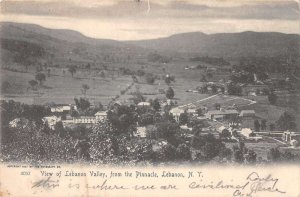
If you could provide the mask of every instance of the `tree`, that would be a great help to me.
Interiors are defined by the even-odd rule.
[[[141,77],[145,75],[145,74],[144,70],[139,70],[141,69],[137,70],[137,76]]]
[[[231,84],[228,84],[227,89],[228,87],[228,94],[231,95],[240,95],[242,92],[242,88],[240,86],[233,83],[229,83]]]
[[[257,158],[257,154],[252,150],[248,150],[247,153],[246,155],[245,153],[245,159],[247,163],[255,163]]]
[[[189,147],[185,144],[179,144],[177,148],[176,149],[176,156],[177,160],[180,160],[187,161],[191,159],[191,152]]]
[[[198,159],[203,159],[204,160],[209,161],[220,154],[221,150],[225,148],[225,146],[221,141],[221,140],[215,138],[213,134],[208,134],[203,136],[199,135],[194,135],[191,142],[191,146],[196,149],[200,151],[200,156],[199,154]]]
[[[230,161],[232,157],[232,153],[233,154],[231,150],[232,149],[226,148],[224,148],[220,150],[219,157],[224,160],[225,159],[228,161]]]
[[[60,137],[66,137],[67,136],[67,132],[63,126],[62,122],[60,121],[56,123],[54,128],[56,133],[58,133]]]
[[[142,126],[146,126],[152,124],[153,124],[153,114],[149,113],[145,113],[145,114],[140,115],[138,121],[139,125]]]
[[[175,77],[173,76],[167,75],[165,78],[165,83],[168,85],[170,85],[170,83],[175,81]]]
[[[39,83],[35,80],[31,80],[28,82],[32,89],[35,90],[35,89],[38,84]]]
[[[196,111],[196,112],[198,116],[202,116],[203,114],[203,112],[201,108],[198,108]]]
[[[107,114],[108,123],[112,126],[113,131],[118,134],[124,133],[128,133],[130,131],[134,132],[130,128],[130,127],[136,125],[136,124],[138,117],[137,113],[131,107],[124,105],[113,106],[112,110],[109,110]]]
[[[208,78],[212,78],[213,76],[214,75],[210,72],[209,72],[206,74]]]
[[[76,69],[73,65],[71,68],[70,66],[68,70],[71,74],[73,79],[74,73],[76,73]]]
[[[77,109],[79,109],[83,111],[89,108],[90,107],[90,103],[87,99],[81,98],[80,99],[74,98],[75,103],[77,107]]]
[[[270,103],[270,104],[275,105],[277,100],[277,95],[273,92],[272,92],[268,95],[268,99]]]
[[[229,130],[227,129],[223,129],[220,135],[221,138],[230,138],[231,136],[231,134]]]
[[[166,97],[169,99],[173,99],[175,94],[173,89],[170,87],[169,87],[166,92]]]
[[[182,113],[181,115],[180,113],[179,119],[179,123],[180,125],[184,125],[187,124],[188,120],[188,114],[186,113]]]
[[[232,132],[232,136],[237,137],[239,137],[239,135],[237,131],[235,130],[233,131]]]
[[[282,130],[294,130],[296,128],[296,124],[294,115],[292,115],[292,114],[288,112],[284,112],[280,117],[276,123],[279,129]]]
[[[261,125],[260,124],[258,120],[256,119],[254,122],[254,128],[256,132],[259,132],[260,130]]]
[[[214,85],[212,86],[211,87],[212,94],[216,94],[218,91],[218,90],[217,86]]]
[[[147,83],[152,85],[153,83],[154,85],[155,80],[155,76],[154,78],[153,74],[151,74],[147,73],[145,76],[146,81]]]
[[[154,110],[159,111],[161,107],[159,102],[157,98],[153,100],[151,104]]]
[[[274,131],[275,129],[275,125],[276,124],[273,123],[269,124],[269,127],[270,131]]]
[[[48,78],[49,76],[50,78],[51,70],[49,67],[47,70]]]
[[[279,150],[277,149],[279,148],[271,148],[270,151],[269,151],[267,156],[268,160],[273,161],[280,161],[281,158],[281,154]]]
[[[270,92],[268,88],[263,88],[261,92],[262,92],[263,95],[269,95]]]
[[[46,80],[46,78],[45,74],[41,73],[37,73],[35,77],[36,80],[39,81],[40,85],[42,85],[42,82]]]
[[[215,103],[214,105],[216,110],[220,110],[221,106],[220,103]]]
[[[91,89],[90,88],[87,84],[83,84],[82,87],[82,91],[85,96],[87,91],[87,90]]]
[[[200,82],[207,82],[206,76],[204,75],[203,74],[200,80]]]
[[[267,120],[266,119],[262,119],[261,122],[260,126],[261,124],[261,129],[264,130],[266,130],[267,126],[266,122],[267,124]]]
[[[233,147],[233,150],[234,154],[233,152],[234,157],[234,161],[238,163],[243,163],[244,161],[244,157],[243,152],[240,148],[236,147]]]

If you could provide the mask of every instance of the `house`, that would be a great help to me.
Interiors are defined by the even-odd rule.
[[[239,117],[244,117],[242,118],[251,117],[255,117],[255,111],[253,110],[242,110],[239,115]]]
[[[181,125],[180,128],[184,130],[187,130],[192,131],[192,128],[187,126],[188,125]]]
[[[137,137],[145,138],[146,136],[146,127],[137,127],[136,133],[134,133],[134,136]]]
[[[95,118],[97,122],[105,120],[107,117],[107,111],[100,111],[95,114]]]
[[[290,142],[290,145],[294,147],[297,147],[298,145],[298,141],[294,139],[293,138]]]
[[[42,121],[43,121],[45,125],[47,123],[50,129],[54,130],[55,128],[56,123],[60,121],[61,121],[61,117],[59,117],[52,115],[54,116],[49,116],[43,117]]]
[[[218,110],[215,110],[209,111],[205,114],[208,119],[212,119],[213,121],[213,119],[220,120],[229,119],[229,118],[238,116],[238,114],[239,114],[237,110],[231,110],[222,109]]]
[[[226,127],[222,125],[223,126],[221,126],[216,130],[220,133],[222,133],[223,130],[228,128]]]
[[[286,141],[287,142],[291,142],[295,137],[300,135],[299,133],[289,131],[288,129],[286,132],[285,130],[282,134],[282,140]]]
[[[93,116],[79,116],[81,117],[77,117],[73,119],[73,123],[76,124],[95,124],[96,122],[96,118]]]
[[[197,116],[198,114],[197,113],[197,109],[187,109],[187,113],[193,115],[193,116]]]
[[[239,130],[239,133],[247,138],[249,138],[251,133],[252,133],[252,130],[249,128],[242,128],[240,132]]]
[[[54,112],[60,113],[67,112],[71,111],[72,108],[76,110],[77,108],[76,106],[60,104],[58,105],[52,106],[50,109],[52,113],[56,113]]]
[[[256,92],[259,91],[259,92],[263,92],[264,89],[269,90],[269,89],[268,85],[261,84],[253,85],[252,84],[250,85],[251,84],[242,86],[242,94],[245,95],[255,95],[256,97]]]
[[[185,110],[177,107],[173,108],[172,108],[169,113],[173,116],[176,121],[179,122],[179,118],[181,114],[185,113]]]
[[[9,127],[11,128],[15,128],[23,126],[23,129],[26,125],[26,123],[27,125],[29,121],[27,119],[23,118],[15,118],[15,119],[9,122]]]
[[[168,104],[166,105],[177,105],[177,101],[173,99],[167,99],[166,103]]]
[[[142,107],[150,107],[151,104],[148,102],[141,102],[137,104],[137,106]]]
[[[12,128],[16,128],[20,125],[21,119],[19,118],[17,118],[9,122],[9,127]]]

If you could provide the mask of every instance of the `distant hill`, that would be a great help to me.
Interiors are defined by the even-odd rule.
[[[0,33],[1,49],[2,55],[1,60],[5,62],[19,62],[29,60],[32,62],[44,62],[48,61],[57,62],[65,62],[70,60],[70,62],[78,62],[111,61],[111,60],[118,61],[122,61],[129,58],[133,59],[136,56],[146,56],[149,50],[117,41],[104,39],[96,39],[87,37],[78,32],[70,30],[52,29],[48,29],[38,25],[4,22],[0,22]]]
[[[229,58],[258,56],[263,57],[278,56],[285,55],[287,51],[292,49],[297,52],[299,57],[299,50],[300,36],[294,34],[249,32],[235,33],[206,34],[198,32],[178,34],[169,37],[149,40],[131,41],[119,41],[104,39],[96,39],[87,37],[77,31],[58,29],[50,29],[42,27],[38,25],[6,22],[0,22],[1,63],[8,63],[12,62],[34,64],[53,62],[53,64],[63,65],[92,63],[96,64],[106,62],[129,63],[138,59],[144,59],[150,61],[155,57],[158,62],[167,62],[170,58],[179,57],[179,54],[183,55],[188,55],[192,57],[203,56]]]
[[[228,57],[266,57],[282,55],[292,48],[299,53],[300,35],[269,32],[264,33],[256,32],[228,33],[209,34],[211,35],[198,32],[194,32],[192,33],[186,33],[173,35],[169,37],[149,40],[133,41],[128,41],[125,43],[132,44],[149,49],[153,49],[159,51],[170,51],[188,54],[193,54],[205,56]]]

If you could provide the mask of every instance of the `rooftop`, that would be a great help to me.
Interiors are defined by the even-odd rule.
[[[207,114],[214,115],[214,114],[218,115],[231,114],[238,114],[238,111],[236,110],[222,110],[224,111],[218,110],[211,110],[213,111],[208,111]]]
[[[107,111],[100,111],[96,113],[95,116],[106,116],[107,115]]]

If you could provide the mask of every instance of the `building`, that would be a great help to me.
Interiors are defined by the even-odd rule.
[[[137,106],[142,107],[150,107],[151,104],[148,102],[141,102],[137,104]]]
[[[255,94],[256,96],[256,92],[263,92],[265,90],[269,90],[269,89],[268,85],[258,84],[256,85],[246,85],[242,86],[242,94],[244,95],[248,95]]]
[[[61,121],[61,117],[59,117],[52,115],[54,116],[47,116],[42,119],[45,125],[45,123],[47,123],[50,129],[54,130],[55,128],[56,123],[60,121]]]
[[[15,118],[15,119],[9,122],[9,127],[12,128],[22,127],[25,128],[25,125],[28,124],[29,121],[27,119],[23,118]]]
[[[137,127],[136,133],[134,133],[134,136],[137,137],[145,138],[146,136],[146,127]]]
[[[76,124],[95,124],[96,122],[96,118],[93,116],[79,116],[81,117],[77,117],[73,119],[73,123]]]
[[[173,108],[170,110],[170,113],[174,118],[177,122],[179,122],[179,118],[181,114],[185,113],[185,110],[177,107]]]
[[[181,125],[180,128],[184,130],[187,130],[192,131],[192,128],[187,126],[188,125]]]
[[[300,136],[300,133],[292,132],[288,130],[286,132],[285,130],[282,134],[282,140],[286,141],[287,142],[291,142],[296,136]]]
[[[239,117],[245,118],[252,117],[250,118],[255,117],[255,111],[253,110],[242,110],[239,115]]]
[[[290,141],[290,145],[293,147],[297,147],[298,145],[298,141],[294,139],[293,139]]]
[[[223,120],[237,117],[239,113],[238,112],[237,110],[231,110],[222,109],[218,110],[215,110],[209,111],[205,114],[208,119],[210,119]]]
[[[252,133],[252,130],[249,128],[242,128],[240,132],[239,130],[239,133],[247,138],[249,138],[251,133]]]
[[[100,111],[95,114],[95,118],[97,122],[105,120],[107,117],[107,111]]]
[[[68,105],[63,105],[64,104],[60,105],[56,105],[51,107],[50,109],[52,113],[62,113],[71,111],[72,108],[76,110],[77,110],[77,107],[75,106],[70,105],[72,104]]]

